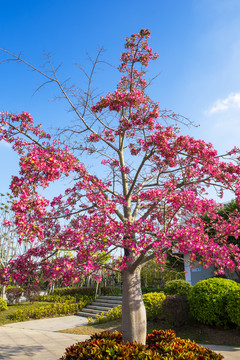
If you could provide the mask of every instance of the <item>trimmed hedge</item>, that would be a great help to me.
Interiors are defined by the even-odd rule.
[[[147,344],[145,345],[139,344],[135,342],[124,342],[122,339],[122,334],[116,331],[112,334],[105,332],[91,336],[90,340],[86,340],[85,342],[80,342],[66,349],[64,356],[59,360],[106,360],[121,359],[130,360],[134,359],[155,360],[175,360],[179,359],[184,360],[219,360],[223,359],[223,356],[215,353],[209,349],[199,346],[195,342],[178,338],[173,330],[161,331],[154,330],[152,333],[147,336]]]
[[[84,307],[90,303],[91,303],[92,299],[91,298],[88,298],[81,300],[77,303],[73,302],[70,300],[63,302],[55,302],[51,304],[42,306],[38,308],[32,309],[18,310],[13,314],[10,317],[12,320],[23,321],[30,319],[39,319],[43,318],[69,314],[73,314]]]
[[[164,293],[162,292],[155,292],[153,293],[148,293],[143,295],[143,299],[146,310],[148,320],[149,319],[158,319],[162,314],[162,304],[166,297]]]
[[[96,287],[64,287],[62,288],[55,288],[54,291],[54,295],[58,295],[62,296],[65,295],[69,295],[73,296],[80,295],[95,296],[96,291]],[[106,295],[120,295],[121,291],[120,287],[116,286],[112,287],[106,286],[104,287],[100,287],[98,291],[98,294],[105,296]]]
[[[194,318],[200,322],[209,325],[226,326],[230,321],[226,308],[227,304],[227,300],[233,291],[240,290],[240,285],[232,280],[220,278],[211,278],[199,282],[190,290],[189,299],[190,311]],[[236,307],[234,304],[234,308]]]
[[[240,289],[237,289],[232,291],[228,294],[227,301],[226,310],[229,318],[231,321],[231,322],[235,324],[240,328]]]
[[[54,291],[54,295],[58,295],[62,296],[69,295],[73,296],[80,295],[94,296],[96,291],[96,288],[94,287],[64,287],[62,288],[55,288]]]
[[[72,314],[79,310],[79,309],[83,307],[78,305],[80,304],[57,303],[54,303],[34,309],[27,310],[17,310],[14,314],[10,315],[10,319],[20,321],[25,321],[29,319],[41,319],[41,318],[57,316],[61,315]]]
[[[163,288],[147,287],[142,287],[142,292],[143,294],[155,292],[163,292],[164,290]]]
[[[63,303],[65,302],[70,303],[76,303],[82,301],[88,301],[89,305],[94,299],[94,297],[92,296],[76,294],[75,296],[67,295],[62,295],[64,296],[58,295],[46,295],[40,296],[38,297],[38,301],[54,302]]]
[[[188,296],[192,286],[190,283],[185,280],[180,279],[178,280],[172,280],[167,283],[164,289],[164,292],[168,295],[183,295]]]

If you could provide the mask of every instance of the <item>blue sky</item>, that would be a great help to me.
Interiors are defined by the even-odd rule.
[[[82,75],[74,64],[79,62],[84,68],[88,68],[87,51],[93,58],[100,47],[105,47],[104,59],[116,68],[106,66],[97,73],[96,83],[102,94],[114,90],[119,77],[116,69],[123,46],[125,37],[144,28],[149,28],[152,34],[150,44],[160,55],[159,59],[149,67],[149,78],[160,73],[150,89],[150,95],[164,108],[170,109],[187,117],[202,126],[183,130],[198,138],[202,138],[213,143],[220,153],[240,143],[240,0],[164,0],[100,1],[64,0],[14,1],[0,1],[1,22],[0,27],[0,47],[24,56],[26,60],[39,67],[44,64],[43,50],[51,54],[54,64],[63,63],[59,75],[64,79],[71,77],[71,82],[81,87],[85,85]],[[19,63],[1,63],[0,68],[0,110],[17,113],[24,110],[32,114],[37,123],[41,122],[46,129],[67,125],[72,115],[66,112],[66,104],[50,100],[58,93],[53,86],[46,87],[33,96],[34,91],[42,82],[42,78]],[[11,176],[17,173],[17,158],[7,146],[0,143],[0,165],[1,169],[0,192],[7,192]],[[0,52],[0,61],[7,57]]]

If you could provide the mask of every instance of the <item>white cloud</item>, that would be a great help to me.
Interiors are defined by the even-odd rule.
[[[220,99],[216,100],[212,107],[210,108],[209,112],[210,114],[222,112],[228,110],[236,109],[240,109],[240,93],[230,93],[229,96],[223,99]]]

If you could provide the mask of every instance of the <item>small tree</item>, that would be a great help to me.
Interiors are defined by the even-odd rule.
[[[10,288],[6,290],[6,296],[9,303],[13,304],[15,301],[15,303],[19,303],[19,301],[23,292],[21,288],[15,287],[14,288]]]
[[[14,227],[14,214],[11,209],[12,202],[13,196],[8,193],[6,194],[0,194],[1,201],[0,202],[0,218],[1,224],[5,225],[0,228],[0,266],[3,267],[7,264],[9,260],[15,257],[19,252],[19,243],[17,242],[16,231]]]
[[[62,83],[58,80],[54,71],[52,77],[47,72],[44,76],[49,80],[56,83],[79,119],[78,127],[64,130],[71,136],[87,135],[87,144],[81,143],[75,146],[75,154],[56,140],[51,141],[50,136],[39,126],[34,125],[32,117],[26,112],[19,115],[2,114],[1,139],[13,144],[13,148],[20,154],[20,174],[12,179],[11,189],[15,197],[13,208],[21,241],[38,241],[38,246],[33,247],[1,271],[21,283],[30,277],[37,277],[40,273],[53,280],[60,278],[66,284],[92,273],[100,280],[101,258],[117,250],[117,255],[111,266],[122,273],[123,289],[122,312],[122,327],[124,340],[146,343],[146,312],[142,298],[140,273],[143,266],[155,257],[160,265],[165,261],[167,254],[175,250],[186,254],[190,249],[192,259],[199,254],[207,265],[212,264],[222,273],[225,267],[233,270],[240,257],[238,245],[230,246],[227,241],[228,235],[239,236],[239,218],[235,219],[235,229],[223,225],[218,227],[218,236],[210,236],[205,232],[203,220],[197,215],[206,214],[212,219],[219,210],[215,201],[203,198],[207,187],[214,186],[221,190],[228,189],[235,191],[238,203],[240,194],[239,179],[240,168],[237,156],[239,150],[235,149],[227,154],[236,157],[237,164],[226,162],[218,156],[212,145],[181,134],[171,126],[164,124],[166,119],[176,117],[174,113],[161,112],[158,103],[152,101],[146,93],[148,83],[144,78],[146,68],[150,60],[155,60],[157,56],[148,45],[149,30],[142,31],[127,38],[119,69],[122,76],[116,90],[93,104],[89,89],[77,97],[76,103]],[[44,188],[61,177],[71,175],[72,184],[63,194],[49,201],[38,192],[38,188]],[[106,167],[98,176],[89,173],[77,155],[85,150],[89,156],[96,153],[95,168]],[[51,257],[62,251],[71,251],[71,256],[65,253],[51,261]],[[119,250],[123,252],[119,259]],[[80,101],[82,108],[78,107]]]
[[[12,208],[12,204],[13,196],[9,193],[5,194],[0,194],[0,223],[4,225],[0,227],[0,268],[5,268],[10,261],[26,251],[28,246],[26,243],[20,244],[18,241],[18,232],[14,223],[14,213],[11,208]],[[1,292],[1,296],[5,296],[5,286],[2,286]]]
[[[32,284],[28,286],[24,291],[24,295],[28,301],[29,300],[32,304],[40,295],[41,290],[38,284]]]

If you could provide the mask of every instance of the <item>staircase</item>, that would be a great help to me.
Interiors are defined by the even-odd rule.
[[[103,312],[105,313],[115,307],[119,305],[122,305],[122,297],[120,296],[102,296],[98,298],[90,305],[87,305],[87,306],[76,313],[76,315],[84,317],[89,317],[96,318],[96,315],[101,313]]]

